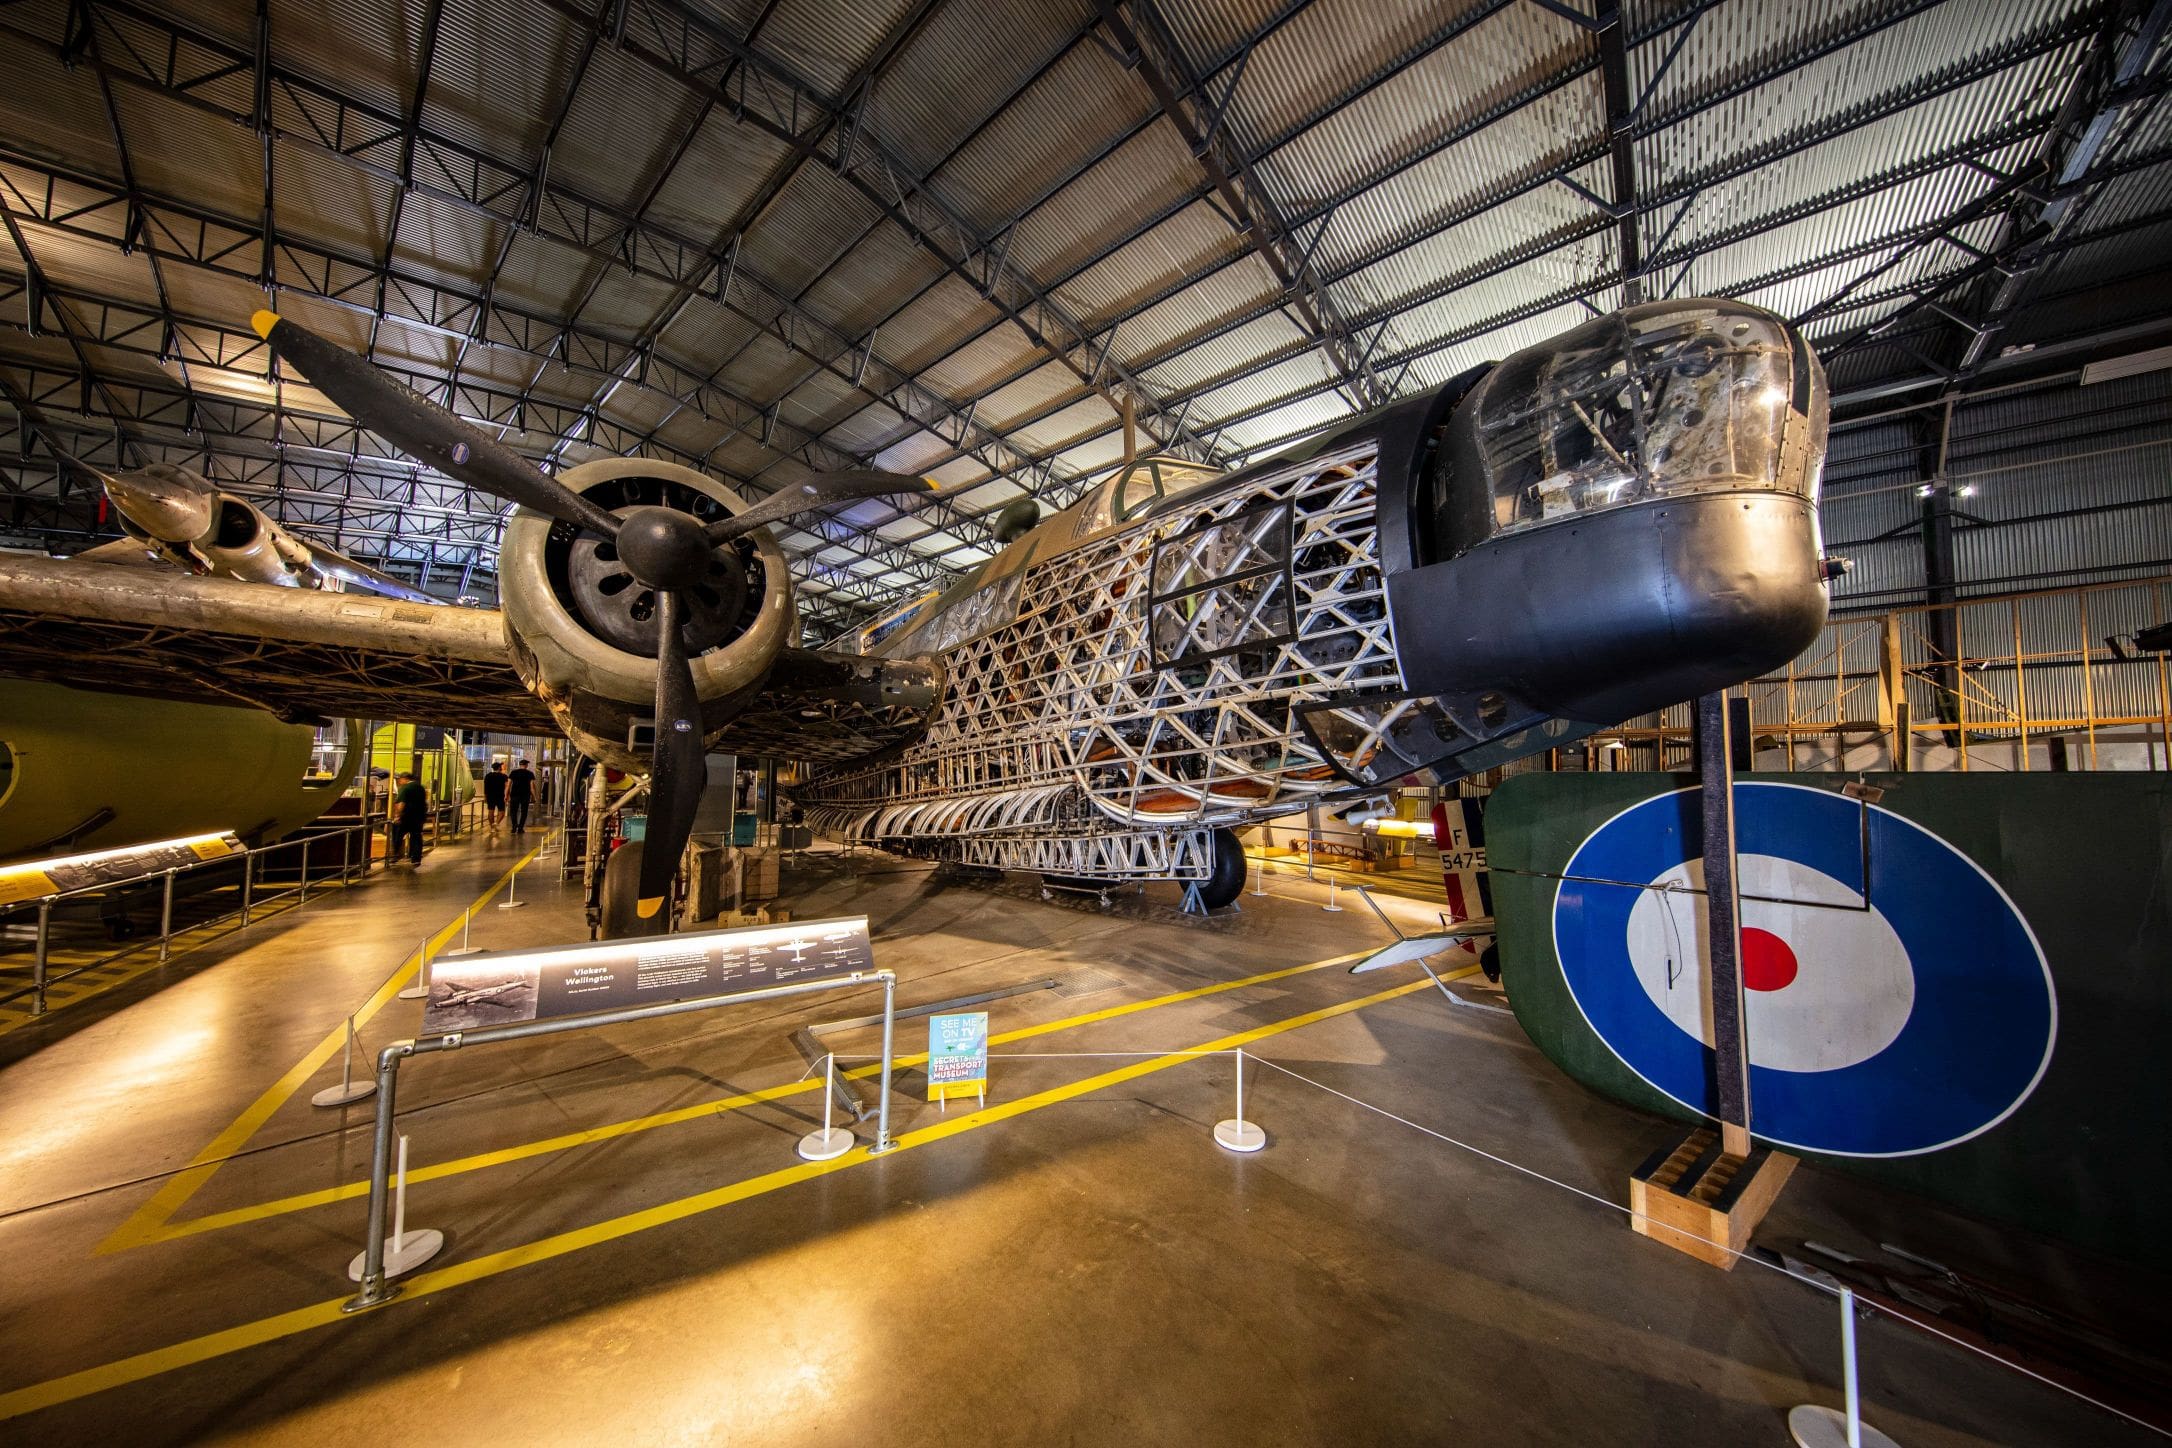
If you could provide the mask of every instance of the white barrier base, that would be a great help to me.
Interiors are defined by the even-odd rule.
[[[843,1128],[830,1127],[805,1135],[798,1143],[796,1151],[801,1158],[811,1161],[831,1160],[844,1154],[857,1143],[853,1133]]]
[[[334,1107],[343,1106],[366,1098],[374,1094],[377,1088],[374,1080],[366,1079],[322,1089],[311,1096],[311,1105],[318,1107]]]
[[[1214,1138],[1217,1144],[1228,1150],[1243,1153],[1257,1152],[1266,1145],[1265,1132],[1255,1123],[1233,1119],[1219,1122],[1214,1129]]]
[[[386,1239],[384,1253],[384,1271],[387,1278],[399,1276],[420,1266],[435,1256],[444,1246],[443,1232],[433,1229],[408,1231],[396,1252],[390,1239]],[[362,1282],[366,1253],[357,1253],[347,1270],[351,1282]]]
[[[1837,1409],[1812,1405],[1799,1405],[1789,1411],[1788,1424],[1793,1441],[1800,1448],[1849,1448],[1847,1416]],[[1899,1448],[1894,1439],[1865,1423],[1859,1424],[1861,1448]]]
[[[518,908],[524,908],[529,902],[515,899],[499,902],[496,907],[501,910],[508,910]]]
[[[404,1000],[414,1000],[427,998],[429,991],[428,985],[419,983],[402,989],[397,994],[397,999]]]

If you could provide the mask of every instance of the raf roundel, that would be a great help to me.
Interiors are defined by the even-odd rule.
[[[1824,790],[1774,783],[1737,783],[1735,796],[1744,996],[1752,1131],[1773,1144],[1836,1155],[1895,1156],[1936,1150],[1988,1130],[2026,1100],[2048,1066],[2056,1034],[2056,1004],[2048,968],[2031,929],[1994,880],[1945,840],[1898,814]],[[1555,949],[1572,996],[1596,1035],[1632,1072],[1677,1103],[1707,1114],[1716,1109],[1698,793],[1690,788],[1647,799],[1606,821],[1578,846],[1555,896]]]

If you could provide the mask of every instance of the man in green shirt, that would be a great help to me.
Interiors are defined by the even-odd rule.
[[[389,833],[387,854],[389,863],[395,863],[405,834],[410,864],[419,866],[421,860],[423,823],[428,806],[426,791],[409,771],[397,775],[398,788],[395,795],[396,812]]]

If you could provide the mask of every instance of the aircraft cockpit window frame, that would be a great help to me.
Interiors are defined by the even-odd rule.
[[[1175,458],[1147,457],[1133,462],[1109,485],[1110,515],[1113,521],[1129,521],[1140,516],[1163,499],[1177,496],[1226,476],[1221,470]]]

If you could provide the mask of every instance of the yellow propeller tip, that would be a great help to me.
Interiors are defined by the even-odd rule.
[[[664,902],[662,897],[637,899],[637,916],[642,919],[649,919],[654,917]]]
[[[251,319],[251,327],[259,336],[268,340],[271,331],[281,320],[276,312],[261,309],[254,312]]]

